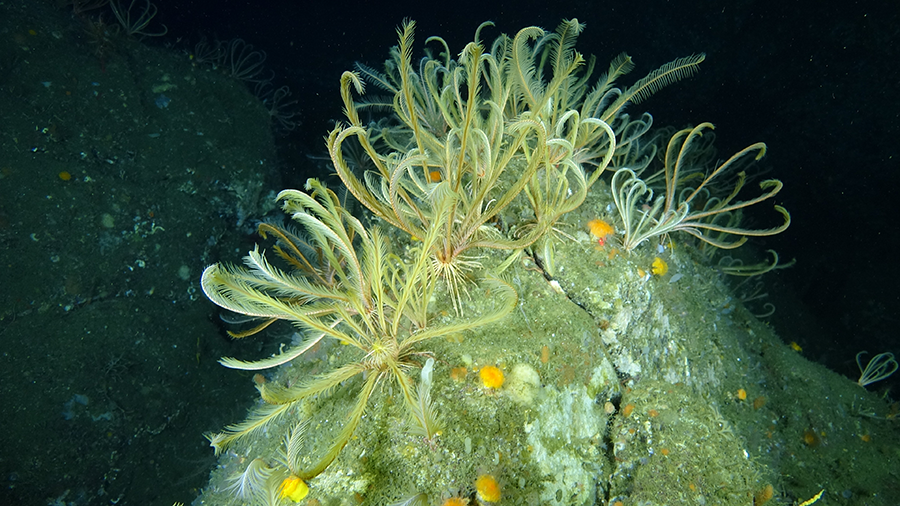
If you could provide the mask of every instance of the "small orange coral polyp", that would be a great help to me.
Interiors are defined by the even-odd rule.
[[[441,506],[466,506],[469,504],[469,500],[465,498],[455,497],[451,497],[444,500],[441,504]]]
[[[774,488],[770,483],[763,488],[755,493],[754,498],[754,506],[761,506],[766,503],[773,498],[774,494]]]
[[[494,477],[490,475],[482,475],[477,478],[476,485],[477,496],[479,500],[489,503],[495,503],[500,501],[501,495],[500,485]]]
[[[806,445],[810,447],[814,447],[819,445],[821,443],[821,439],[819,437],[814,431],[810,429],[805,429],[803,436],[803,440]]]
[[[497,366],[485,366],[479,371],[479,375],[485,388],[491,388],[496,389],[501,387],[504,382],[504,376],[502,371]]]
[[[458,382],[460,381],[464,381],[466,377],[467,373],[467,367],[456,367],[451,369],[450,375],[451,379]]]
[[[755,398],[753,402],[753,406],[754,410],[756,410],[760,409],[765,406],[765,405],[767,401],[765,397],[764,396],[760,396],[756,398]]]
[[[615,232],[614,228],[608,223],[599,219],[589,220],[587,225],[592,235],[597,238],[600,242],[602,244],[607,236],[614,234]]]

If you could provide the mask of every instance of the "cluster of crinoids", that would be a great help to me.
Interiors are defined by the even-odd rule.
[[[629,55],[618,55],[599,79],[592,78],[595,62],[573,49],[583,25],[567,19],[553,33],[531,26],[512,36],[500,35],[488,46],[481,38],[486,22],[454,60],[444,40],[434,37],[441,54],[412,62],[414,22],[406,22],[399,30],[400,40],[382,72],[362,65],[343,74],[340,85],[347,120],[328,135],[326,148],[348,193],[365,207],[366,218],[355,217],[341,198],[316,180],[309,180],[306,192],[286,190],[277,197],[298,228],[268,223],[260,224],[260,234],[278,240],[274,250],[288,268],[276,267],[257,249],[247,254],[244,267],[213,265],[204,272],[201,285],[209,298],[223,308],[259,320],[254,328],[231,335],[246,338],[279,320],[295,324],[303,338],[278,354],[258,361],[221,360],[226,367],[258,371],[291,362],[331,340],[345,346],[329,369],[287,386],[258,382],[263,404],[245,421],[209,437],[217,452],[286,418],[301,416],[287,433],[279,456],[259,455],[235,479],[233,491],[245,500],[261,503],[299,500],[308,493],[307,483],[328,469],[354,434],[374,398],[398,393],[411,422],[410,430],[432,441],[442,426],[430,394],[433,358],[429,358],[427,341],[499,321],[516,307],[517,293],[502,277],[508,267],[530,254],[550,276],[555,270],[555,244],[569,236],[557,226],[561,217],[579,207],[606,170],[615,171],[612,187],[622,222],[618,224],[625,250],[675,231],[684,231],[718,248],[739,245],[745,236],[778,233],[789,222],[773,230],[741,229],[739,209],[774,196],[782,186],[775,180],[762,182],[766,194],[743,203],[735,200],[745,178],[742,171],[732,189],[718,183],[754,153],[761,156],[765,146],[755,144],[715,167],[710,135],[700,139],[709,124],[664,135],[650,135],[652,116],[632,117],[624,111],[669,84],[696,73],[704,54],[671,61],[623,90],[615,82],[634,67]],[[356,389],[354,404],[339,422],[342,426],[323,449],[309,442],[307,425],[302,419],[304,403],[336,389]],[[376,123],[363,124],[362,111],[391,111]],[[365,82],[380,88],[384,95],[363,95]],[[473,311],[464,304],[475,292],[482,303]],[[490,251],[501,252],[500,261],[484,262]],[[652,186],[657,181],[664,185],[654,200]],[[420,370],[418,385],[411,373]]]

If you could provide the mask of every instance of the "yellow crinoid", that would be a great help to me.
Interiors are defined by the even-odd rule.
[[[428,307],[435,285],[435,274],[430,264],[431,248],[439,229],[430,230],[417,248],[411,248],[407,260],[393,253],[378,229],[368,229],[340,205],[338,197],[316,180],[307,181],[309,193],[293,190],[282,191],[278,197],[287,213],[304,228],[309,242],[329,265],[329,277],[315,276],[308,268],[287,272],[271,265],[257,247],[245,259],[246,267],[213,264],[202,273],[202,288],[211,301],[228,310],[261,319],[289,321],[306,333],[301,343],[269,358],[253,362],[227,358],[220,360],[227,368],[260,370],[288,362],[300,356],[328,337],[350,347],[341,349],[340,360],[328,371],[288,387],[262,383],[257,386],[265,403],[244,422],[230,426],[222,433],[208,436],[218,453],[235,440],[260,430],[308,398],[340,388],[359,388],[355,403],[344,420],[343,427],[325,453],[310,469],[292,469],[292,476],[304,482],[326,470],[353,435],[380,383],[390,382],[394,391],[399,391],[413,423],[413,431],[432,438],[439,428],[439,418],[430,401],[431,359],[426,366],[417,392],[408,371],[419,365],[416,358],[422,354],[421,344],[435,337],[462,331],[499,320],[513,309],[517,300],[513,288],[498,280],[490,281],[487,309],[479,316],[442,325],[430,325]]]

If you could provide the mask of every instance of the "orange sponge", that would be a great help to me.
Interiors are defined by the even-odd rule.
[[[498,389],[504,384],[504,374],[497,366],[485,366],[480,370],[479,374],[484,386],[484,387]]]

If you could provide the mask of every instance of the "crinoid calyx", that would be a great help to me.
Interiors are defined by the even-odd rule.
[[[245,257],[246,267],[215,264],[203,271],[202,288],[211,301],[230,311],[262,319],[288,320],[306,336],[300,343],[272,357],[251,362],[226,357],[220,362],[227,367],[248,370],[266,369],[298,358],[326,338],[347,346],[329,370],[289,386],[258,385],[265,404],[253,412],[246,421],[227,427],[225,432],[208,436],[218,453],[236,440],[262,429],[309,398],[344,388],[357,389],[356,400],[326,452],[306,469],[297,469],[295,474],[304,481],[319,475],[332,463],[356,430],[372,397],[399,391],[416,431],[432,438],[437,429],[438,417],[431,404],[427,388],[415,389],[409,371],[425,362],[421,346],[429,339],[470,329],[499,320],[516,306],[516,292],[501,280],[484,280],[489,302],[481,315],[444,324],[430,324],[429,306],[437,279],[429,257],[440,227],[433,227],[417,246],[407,250],[405,257],[392,252],[379,229],[368,229],[342,206],[337,196],[313,178],[307,182],[308,193],[288,189],[277,195],[285,210],[305,231],[309,244],[327,264],[333,276],[325,283],[301,269],[289,273],[270,264],[257,247]],[[389,382],[391,388],[377,388]]]

